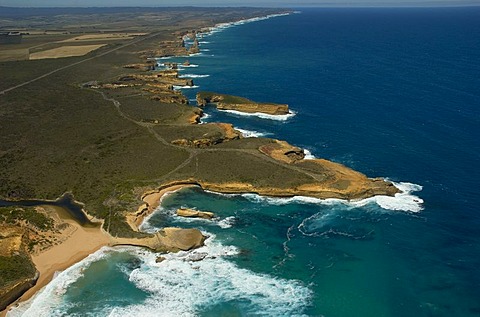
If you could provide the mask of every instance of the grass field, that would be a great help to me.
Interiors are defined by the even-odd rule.
[[[29,59],[32,60],[54,58],[60,58],[76,56],[82,56],[88,53],[106,45],[107,44],[94,44],[90,45],[86,45],[66,46],[61,46],[57,48],[51,49],[30,54]]]
[[[0,90],[28,81],[44,74],[89,58],[88,62],[72,66],[0,96],[2,124],[0,128],[0,196],[9,199],[26,198],[55,199],[67,191],[72,192],[77,200],[85,203],[87,211],[101,218],[109,217],[122,223],[124,211],[136,207],[140,193],[134,191],[140,187],[157,186],[162,182],[181,178],[188,169],[193,150],[171,145],[171,141],[181,134],[199,136],[205,133],[204,128],[188,125],[187,121],[197,110],[189,105],[164,104],[147,98],[139,94],[110,91],[104,93],[107,98],[115,98],[120,104],[118,109],[98,92],[80,88],[83,82],[94,81],[109,82],[120,76],[134,72],[120,67],[127,64],[142,62],[139,52],[161,46],[164,41],[176,40],[184,32],[216,23],[269,13],[274,10],[252,9],[179,9],[182,14],[171,14],[173,10],[137,17],[130,14],[119,22],[117,14],[106,18],[104,27],[114,29],[116,33],[128,34],[133,29],[140,33],[158,31],[157,35],[124,47],[120,45],[143,37],[116,42],[92,52],[84,57],[68,57],[64,58],[0,63],[0,71],[5,80],[0,83]],[[70,31],[75,31],[71,25],[83,19],[89,19],[91,25],[95,24],[95,17],[78,16],[69,21]],[[201,177],[214,179],[222,177],[222,173],[211,172],[207,166]],[[143,123],[154,120],[158,122],[158,130],[149,129],[149,125]],[[89,32],[83,39],[99,39],[100,35],[93,36]],[[101,54],[115,48],[120,48],[105,55]],[[65,28],[65,24],[59,22],[58,29]],[[57,35],[48,34],[48,42]],[[177,124],[179,128],[167,128]],[[106,204],[107,200],[116,204]],[[179,168],[184,162],[186,167]]]

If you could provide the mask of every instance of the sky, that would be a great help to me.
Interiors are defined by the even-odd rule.
[[[0,6],[21,7],[101,7],[124,6],[146,6],[150,7],[173,6],[246,6],[269,7],[282,7],[329,6],[394,6],[452,6],[480,5],[480,0],[295,0],[196,0],[138,0],[134,1],[128,0],[0,0]]]

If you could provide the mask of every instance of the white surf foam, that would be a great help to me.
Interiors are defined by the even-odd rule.
[[[204,112],[201,117],[200,120],[200,124],[204,124],[208,122],[204,121],[206,120],[210,117],[212,116]]]
[[[394,197],[388,196],[375,196],[371,198],[364,199],[357,202],[351,202],[356,206],[363,206],[369,203],[373,202],[377,204],[384,209],[390,210],[394,210],[415,212],[419,212],[424,209],[422,205],[424,201],[420,198],[411,193],[420,191],[424,188],[420,185],[409,183],[398,183],[392,182],[402,193],[396,193]]]
[[[152,233],[154,232],[159,229],[152,226],[151,226],[149,222],[152,217],[158,212],[163,212],[164,210],[162,206],[162,203],[165,198],[174,193],[178,191],[183,189],[184,188],[180,188],[174,190],[166,191],[162,196],[159,201],[159,207],[155,210],[149,215],[143,219],[143,221],[139,226],[139,230],[142,231]]]
[[[303,150],[304,150],[305,155],[304,159],[308,160],[312,160],[317,158],[310,152],[310,150],[304,148]]]
[[[160,263],[155,263],[156,254],[150,253],[145,253],[141,256],[145,263],[131,273],[130,280],[139,288],[153,294],[143,303],[114,309],[109,316],[197,316],[200,309],[224,302],[242,300],[248,304],[246,315],[261,312],[265,316],[290,316],[300,313],[308,303],[312,294],[310,290],[297,281],[281,279],[240,268],[226,259],[239,253],[235,247],[221,245],[215,242],[213,236],[205,241],[205,246],[191,252],[183,252],[163,255],[166,259]],[[201,261],[190,261],[202,257]]]
[[[184,75],[180,75],[179,78],[205,78],[211,76],[207,74],[182,74]]]
[[[205,34],[206,36],[217,33],[229,28],[245,24],[264,20],[276,17],[285,16],[289,15],[291,13],[283,13],[281,14],[273,14],[260,17],[251,18],[249,19],[245,19],[233,22],[216,24],[215,26],[210,28],[208,33]]]
[[[218,226],[219,226],[223,229],[231,228],[235,223],[236,219],[234,216],[229,216],[231,217],[227,217],[218,221]]]
[[[236,130],[242,133],[243,137],[247,138],[254,137],[260,137],[268,135],[266,134],[268,133],[264,133],[256,131],[250,130],[242,129],[235,127],[235,131]]]
[[[199,44],[208,44],[211,42],[207,41],[199,41]]]
[[[352,207],[362,207],[374,203],[386,210],[396,211],[419,212],[424,209],[422,205],[425,202],[420,198],[412,194],[413,192],[422,191],[422,186],[410,183],[400,182],[401,183],[392,182],[394,186],[398,188],[401,192],[396,194],[393,197],[380,195],[360,200],[353,200],[349,201],[340,199],[324,199],[302,196],[297,196],[286,198],[267,197],[249,193],[245,194],[226,194],[208,191],[207,192],[228,197],[242,196],[251,201],[259,203],[264,203],[272,205],[284,205],[293,203],[331,205],[340,204]]]
[[[246,113],[238,111],[232,110],[217,110],[220,111],[230,113],[237,116],[255,117],[265,119],[280,121],[285,121],[289,119],[294,116],[295,116],[296,113],[292,111],[291,110],[289,114],[283,115],[271,115],[257,112],[255,113]]]
[[[200,87],[196,85],[190,86],[179,86],[175,85],[172,87],[176,90],[183,89],[193,89],[198,88]]]
[[[98,261],[108,256],[113,249],[109,247],[102,247],[100,250],[90,255],[86,258],[63,271],[56,274],[52,281],[48,284],[33,297],[29,300],[20,304],[18,307],[9,312],[8,316],[19,317],[45,317],[57,315],[61,316],[60,312],[54,313],[54,312],[62,302],[62,298],[69,286],[83,276],[83,272],[94,262]]]
[[[179,67],[184,68],[196,68],[200,66],[196,64],[182,65],[184,64],[180,65],[179,66]]]
[[[217,226],[223,229],[231,228],[235,222],[235,216],[226,217],[226,218],[215,217],[211,219],[207,219],[191,217],[182,217],[177,215],[175,210],[167,210],[161,207],[154,212],[157,213],[162,213],[167,215],[178,222],[187,223],[193,223],[207,225],[212,225]],[[149,223],[151,216],[142,224],[141,229],[143,231],[153,233],[160,229],[155,227]],[[181,208],[187,208],[186,206]]]

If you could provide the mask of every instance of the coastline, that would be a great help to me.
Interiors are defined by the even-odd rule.
[[[35,285],[29,289],[20,297],[12,303],[4,310],[0,312],[0,317],[4,317],[13,308],[31,299],[49,283],[54,279],[56,272],[62,271],[81,261],[91,254],[106,246],[112,246],[130,245],[149,248],[152,244],[146,238],[144,245],[141,244],[139,239],[121,238],[113,237],[102,229],[103,222],[93,227],[91,226],[87,227],[83,226],[71,219],[62,218],[63,222],[73,227],[64,241],[47,249],[39,254],[32,255],[32,260],[38,272],[39,277]],[[138,226],[160,205],[164,196],[184,188],[197,186],[193,184],[173,184],[164,186],[159,190],[150,191],[142,195],[142,199],[148,206],[148,212],[141,214],[134,223],[127,222],[136,226],[131,228],[138,229]],[[175,233],[171,233],[172,237],[172,245],[177,244],[181,239],[175,237]],[[59,207],[48,206],[57,213],[62,213]],[[170,232],[171,228],[164,228]]]
[[[182,189],[190,187],[194,187],[198,186],[194,184],[182,183],[181,182],[177,184],[168,184],[161,187],[157,190],[152,190],[148,191],[143,194],[141,200],[145,203],[140,206],[136,212],[128,214],[126,217],[127,218],[127,222],[135,231],[139,231],[139,228],[145,219],[153,213],[160,205],[164,196]]]
[[[0,313],[3,317],[13,306],[30,299],[53,279],[56,272],[64,270],[105,246],[126,245],[132,245],[143,246],[135,243],[140,239],[115,238],[103,230],[101,226],[93,228],[86,228],[73,221],[64,221],[74,226],[74,230],[65,241],[37,255],[32,256],[32,260],[40,274],[35,286],[30,289],[4,311]],[[161,185],[158,189],[145,192],[141,197],[142,205],[134,212],[128,213],[126,218],[128,223],[134,231],[139,231],[141,225],[159,206],[166,195],[185,188],[198,186],[204,190],[210,190],[222,193],[255,193],[262,196],[279,197],[293,197],[300,194],[321,199],[330,198],[340,198],[344,188],[339,188],[337,192],[333,192],[316,183],[302,185],[293,189],[281,189],[273,187],[256,187],[248,183],[211,183],[192,180],[184,182],[180,181]],[[296,113],[292,112],[283,116],[268,116],[269,119],[278,120],[285,120]],[[355,179],[365,176],[347,168],[346,174],[355,173],[350,175]],[[194,115],[190,123],[198,123],[201,115]],[[230,110],[223,110],[242,115],[250,115],[259,116],[259,113],[245,114]],[[241,21],[244,22],[257,21],[256,18]],[[238,25],[233,21],[230,25]],[[377,195],[370,191],[370,195]],[[392,195],[396,192],[392,189]],[[364,195],[362,191],[359,195]]]
[[[6,316],[9,310],[21,303],[29,300],[35,295],[53,279],[56,272],[64,270],[87,257],[89,255],[97,251],[104,246],[112,245],[112,239],[102,228],[100,224],[96,227],[86,227],[82,226],[75,221],[70,219],[64,219],[64,222],[73,227],[72,231],[68,233],[66,240],[57,245],[55,245],[40,253],[32,256],[32,260],[39,274],[39,277],[35,285],[24,293],[21,297],[7,307],[4,311],[0,312],[0,317]],[[53,206],[52,209],[58,209]]]
[[[31,299],[49,283],[53,280],[56,272],[62,271],[81,261],[104,246],[127,245],[134,245],[137,243],[136,239],[119,239],[113,237],[103,230],[102,226],[103,222],[97,227],[86,227],[81,225],[74,220],[62,218],[62,220],[70,225],[74,228],[65,240],[36,255],[32,255],[32,261],[36,268],[38,273],[38,278],[34,286],[29,289],[2,311],[0,311],[0,317],[6,316],[11,309]],[[142,194],[142,200],[146,203],[139,208],[136,214],[141,210],[140,214],[135,216],[133,220],[127,214],[127,222],[136,232],[143,221],[159,206],[164,195],[171,193],[184,188],[197,186],[198,185],[179,182],[179,184],[173,185],[164,185],[162,189],[149,192]],[[224,23],[218,23],[212,26],[206,28],[208,33],[214,33],[226,28],[246,23],[259,21],[278,16],[287,15],[291,13],[280,13],[246,19]],[[190,124],[198,124],[200,121],[201,114],[195,114],[190,120]],[[63,207],[48,206],[57,211],[57,216],[65,211],[59,211]],[[59,199],[54,200],[46,200],[47,203],[56,203]],[[89,214],[82,207],[82,211],[87,215]],[[136,245],[140,247],[148,247],[148,245]]]

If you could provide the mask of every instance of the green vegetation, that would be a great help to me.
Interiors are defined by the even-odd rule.
[[[200,125],[160,125],[155,127],[154,130],[159,134],[163,136],[167,142],[171,142],[180,139],[193,140],[201,138],[206,138],[214,140],[220,140],[225,137],[225,133],[223,129],[218,126],[214,124],[202,124]]]
[[[48,230],[52,230],[54,227],[54,223],[52,219],[44,214],[35,210],[35,208],[31,207],[0,207],[0,221],[10,224],[16,224],[20,221],[25,221],[29,224],[43,231]]]
[[[9,257],[5,256],[0,256],[0,288],[3,288],[8,285],[12,283],[20,280],[32,278],[35,274],[36,270],[28,255],[24,254],[19,255],[14,255]]]
[[[68,67],[26,85],[0,95],[0,114],[2,121],[0,128],[0,197],[11,199],[56,199],[67,191],[73,193],[75,199],[84,203],[87,212],[105,220],[104,227],[114,236],[138,236],[143,234],[133,232],[125,222],[125,211],[137,210],[142,192],[170,181],[192,178],[209,182],[246,182],[259,186],[275,186],[286,187],[312,181],[311,177],[299,169],[278,162],[258,152],[259,146],[273,141],[266,139],[246,139],[232,141],[201,149],[178,146],[170,142],[179,139],[223,138],[224,131],[216,125],[192,125],[187,122],[201,110],[188,105],[167,104],[152,100],[140,87],[133,87],[108,90],[82,88],[82,84],[90,81],[113,82],[122,76],[140,71],[121,67],[127,64],[146,62],[141,52],[148,52],[165,46],[164,41],[178,40],[181,34],[220,22],[267,14],[274,11],[261,9],[179,9],[183,14],[174,14],[169,10],[142,15],[126,14],[117,25],[113,23],[119,16],[102,19],[103,28],[111,27],[120,32],[148,32],[153,35],[129,41],[112,42],[106,47],[82,57],[0,63],[0,68],[3,78],[0,90],[25,82],[63,67]],[[100,32],[89,23],[83,28],[74,30],[77,22],[96,18],[83,16],[70,19],[55,17],[52,21],[60,29],[69,28],[67,32]],[[225,95],[228,102],[251,102],[244,98]],[[46,46],[56,35],[46,35],[47,43],[35,42]],[[44,20],[32,18],[41,26]]]

